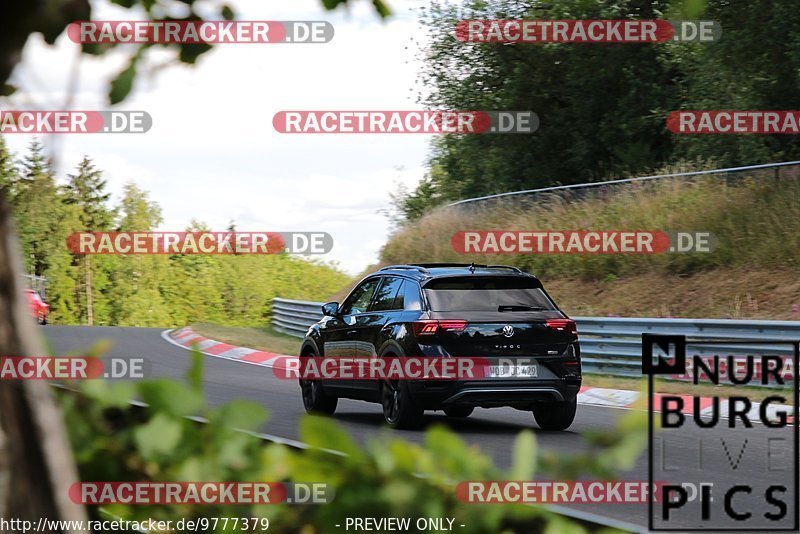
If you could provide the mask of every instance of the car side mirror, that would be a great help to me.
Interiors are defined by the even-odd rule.
[[[339,302],[329,302],[321,306],[323,315],[326,316],[334,317],[337,315],[339,307]]]

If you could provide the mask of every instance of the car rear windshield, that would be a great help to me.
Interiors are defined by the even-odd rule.
[[[424,286],[424,292],[433,311],[497,311],[502,307],[509,307],[509,311],[529,309],[555,310],[554,305],[542,290],[538,280],[531,278],[513,278],[509,277],[493,278],[484,278],[471,277],[467,278],[452,278],[433,280]]]

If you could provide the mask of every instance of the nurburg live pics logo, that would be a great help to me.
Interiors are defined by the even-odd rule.
[[[752,340],[688,340],[682,335],[642,334],[642,373],[648,375],[648,484],[660,483],[658,491],[650,494],[648,505],[649,531],[797,532],[800,527],[800,468],[798,454],[800,439],[797,414],[798,398],[797,378],[800,341]],[[654,394],[654,375],[688,375],[694,384],[725,385],[727,393],[709,398],[707,391],[693,395]],[[762,392],[764,398],[757,402],[748,397],[754,392]],[[656,416],[660,422],[657,434],[654,424]]]

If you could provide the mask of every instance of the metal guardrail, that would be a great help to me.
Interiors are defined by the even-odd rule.
[[[274,298],[272,302],[272,324],[275,329],[280,332],[297,337],[303,338],[309,326],[322,318],[321,307],[322,303]]]
[[[628,376],[641,376],[641,333],[684,335],[695,340],[720,341],[712,346],[692,346],[692,353],[701,355],[722,354],[738,355],[766,353],[791,357],[793,349],[791,345],[759,345],[764,341],[785,341],[800,340],[800,321],[727,320],[719,319],[631,318],[601,317],[573,317],[578,326],[584,372]],[[310,325],[322,318],[321,307],[322,303],[274,298],[273,303],[273,326],[277,331],[303,338]],[[725,341],[749,341],[754,343],[725,344]]]
[[[720,174],[727,175],[731,177],[756,171],[772,170],[776,178],[780,176],[780,169],[783,167],[800,166],[800,161],[782,162],[727,168],[656,175],[577,184],[553,186],[535,189],[507,192],[460,200],[444,205],[446,207],[460,206],[475,202],[494,200],[510,197],[529,196],[535,197],[544,194],[567,194],[578,196],[583,193],[597,189],[604,191],[615,186],[648,182],[656,180],[675,178],[690,178]]]

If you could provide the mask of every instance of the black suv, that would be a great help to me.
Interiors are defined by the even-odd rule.
[[[301,347],[300,357],[481,357],[493,362],[521,361],[527,365],[491,366],[487,378],[453,381],[432,381],[300,380],[304,407],[309,413],[333,414],[339,397],[382,403],[385,421],[394,428],[413,428],[421,422],[424,410],[442,410],[449,417],[468,417],[477,405],[484,408],[508,406],[532,412],[540,428],[547,430],[565,430],[573,422],[581,379],[580,351],[575,323],[557,307],[537,278],[514,267],[458,264],[414,264],[389,266],[367,276],[356,286],[342,304],[331,302],[322,306],[324,317],[309,328]]]

